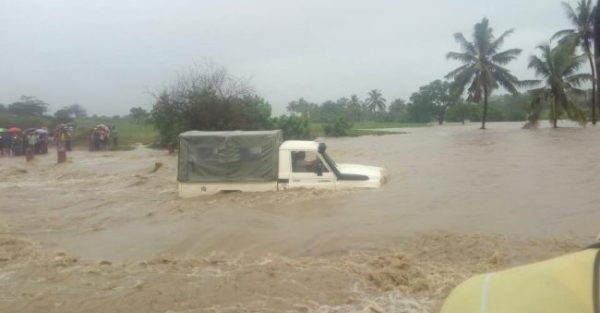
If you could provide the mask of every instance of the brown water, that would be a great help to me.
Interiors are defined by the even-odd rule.
[[[0,159],[0,211],[10,232],[0,237],[0,312],[47,312],[49,307],[58,312],[263,312],[434,312],[445,295],[455,284],[469,275],[564,253],[592,240],[600,230],[600,127],[522,130],[518,123],[491,123],[486,131],[477,130],[477,125],[406,129],[408,134],[324,140],[338,163],[357,163],[387,167],[393,180],[379,190],[331,192],[323,191],[297,191],[251,194],[231,194],[192,199],[179,199],[176,194],[176,158],[159,151],[142,148],[127,152],[72,152],[66,164],[54,165],[55,155],[39,157],[27,165],[23,159]],[[164,165],[153,173],[156,161]]]

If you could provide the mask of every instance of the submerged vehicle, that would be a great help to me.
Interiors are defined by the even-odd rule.
[[[237,191],[252,192],[286,190],[292,188],[338,189],[359,188],[378,188],[387,181],[387,172],[384,168],[352,164],[338,164],[326,153],[326,144],[313,141],[284,141],[281,130],[273,131],[190,131],[180,134],[178,166],[179,193],[181,197],[189,197],[213,194],[224,191]]]

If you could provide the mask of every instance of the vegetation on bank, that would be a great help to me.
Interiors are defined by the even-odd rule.
[[[177,134],[187,130],[253,130],[282,129],[286,139],[307,139],[323,136],[354,136],[374,133],[364,130],[378,128],[401,128],[427,125],[433,122],[443,123],[447,121],[453,122],[476,121],[481,120],[481,107],[473,103],[452,97],[449,83],[438,80],[422,87],[412,95],[408,103],[398,98],[388,107],[380,91],[374,90],[368,93],[369,98],[362,100],[356,95],[318,104],[307,101],[303,98],[290,102],[287,108],[290,114],[272,118],[270,104],[263,98],[259,97],[247,83],[231,75],[222,67],[209,66],[194,68],[185,76],[181,76],[172,86],[159,93],[152,111],[148,113],[139,108],[134,108],[136,115],[145,116],[155,124],[159,131],[160,145],[176,144]],[[487,111],[488,119],[494,121],[525,121],[529,95],[503,95],[490,98],[491,108]]]
[[[110,145],[109,148],[122,150],[127,149],[131,149],[136,143],[147,144],[152,144],[156,142],[158,137],[158,133],[156,129],[147,119],[143,120],[136,119],[135,115],[126,116],[122,117],[118,116],[109,117],[105,116],[88,116],[86,111],[81,106],[76,104],[64,107],[58,110],[54,116],[47,115],[49,105],[45,102],[34,97],[24,96],[21,99],[7,106],[0,106],[0,127],[7,128],[14,127],[18,127],[22,129],[33,128],[47,128],[51,132],[59,123],[67,123],[73,126],[73,130],[72,139],[75,146],[88,147],[88,140],[89,130],[99,124],[114,126],[118,129],[118,146]]]
[[[528,91],[530,99],[527,111],[530,125],[535,124],[545,109],[553,121],[553,127],[557,127],[556,120],[567,117],[584,125],[589,117],[596,124],[596,102],[595,91],[596,77],[591,49],[595,8],[591,0],[579,0],[575,9],[568,3],[562,4],[574,29],[561,30],[554,34],[548,44],[543,44],[538,47],[542,54],[541,58],[535,55],[530,57],[529,68],[534,70],[536,75],[544,80],[520,80],[503,67],[516,59],[522,53],[521,49],[510,49],[500,52],[499,48],[514,30],[508,30],[496,38],[486,18],[475,25],[471,42],[460,33],[454,35],[461,48],[461,52],[449,52],[446,58],[460,61],[463,65],[446,75],[453,80],[451,86],[457,96],[467,90],[467,101],[483,102],[484,108],[481,128],[485,129],[489,95],[495,90],[502,88],[512,94],[519,94],[519,88],[534,87]],[[585,59],[590,63],[591,74],[579,73],[578,71]],[[580,87],[591,82],[593,92],[589,93]],[[582,100],[588,104],[587,108],[581,105]],[[545,87],[537,88],[541,83],[546,83]],[[579,47],[584,54],[579,54]],[[552,39],[560,39],[555,43]]]
[[[103,124],[116,127],[118,131],[118,146],[108,145],[111,150],[128,150],[133,148],[136,144],[151,145],[156,144],[158,137],[158,132],[152,124],[147,122],[138,122],[130,116],[120,117],[89,117],[76,119],[71,123],[75,125],[73,136],[73,141],[76,146],[80,146],[87,147],[88,143],[89,130],[99,124]]]
[[[141,144],[153,146],[161,146],[161,137],[151,117],[150,113],[139,107],[132,108],[128,116],[87,116],[85,111],[79,111],[77,115],[72,112],[64,115],[60,113],[53,117],[45,114],[47,105],[46,103],[33,97],[23,97],[27,99],[25,105],[13,105],[12,108],[18,108],[18,112],[4,110],[0,112],[0,126],[7,128],[15,126],[25,129],[46,127],[51,131],[60,123],[68,123],[73,126],[73,143],[75,147],[86,148],[88,143],[89,130],[99,124],[114,126],[118,129],[118,146],[109,145],[109,149],[124,150],[132,149],[136,144]],[[270,129],[282,129],[287,139],[312,139],[325,136],[354,136],[379,134],[375,132],[363,131],[366,129],[426,126],[424,124],[407,124],[395,122],[386,122],[366,121],[351,124],[343,121],[332,131],[326,132],[325,128],[330,124],[309,122],[307,119],[294,115],[269,118],[264,124]],[[27,102],[32,100],[36,105]]]

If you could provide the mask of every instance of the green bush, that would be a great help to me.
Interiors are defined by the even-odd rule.
[[[177,144],[178,135],[183,132],[191,130],[217,131],[232,130],[261,130],[273,128],[271,117],[271,105],[262,98],[257,96],[245,82],[232,76],[223,68],[206,67],[192,70],[189,76],[184,76],[174,83],[172,87],[163,91],[157,98],[151,113],[152,121],[159,132],[161,145]]]
[[[285,115],[271,119],[272,123],[272,127],[275,129],[281,129],[285,140],[301,140],[312,139],[308,119],[294,115],[288,116]]]
[[[342,137],[351,135],[352,124],[347,121],[343,118],[337,118],[331,122],[324,125],[323,129],[326,136],[338,137]]]

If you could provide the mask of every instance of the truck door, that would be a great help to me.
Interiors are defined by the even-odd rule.
[[[291,151],[292,165],[292,171],[289,182],[289,188],[303,188],[326,189],[335,189],[336,183],[336,178],[334,174],[316,151]]]

